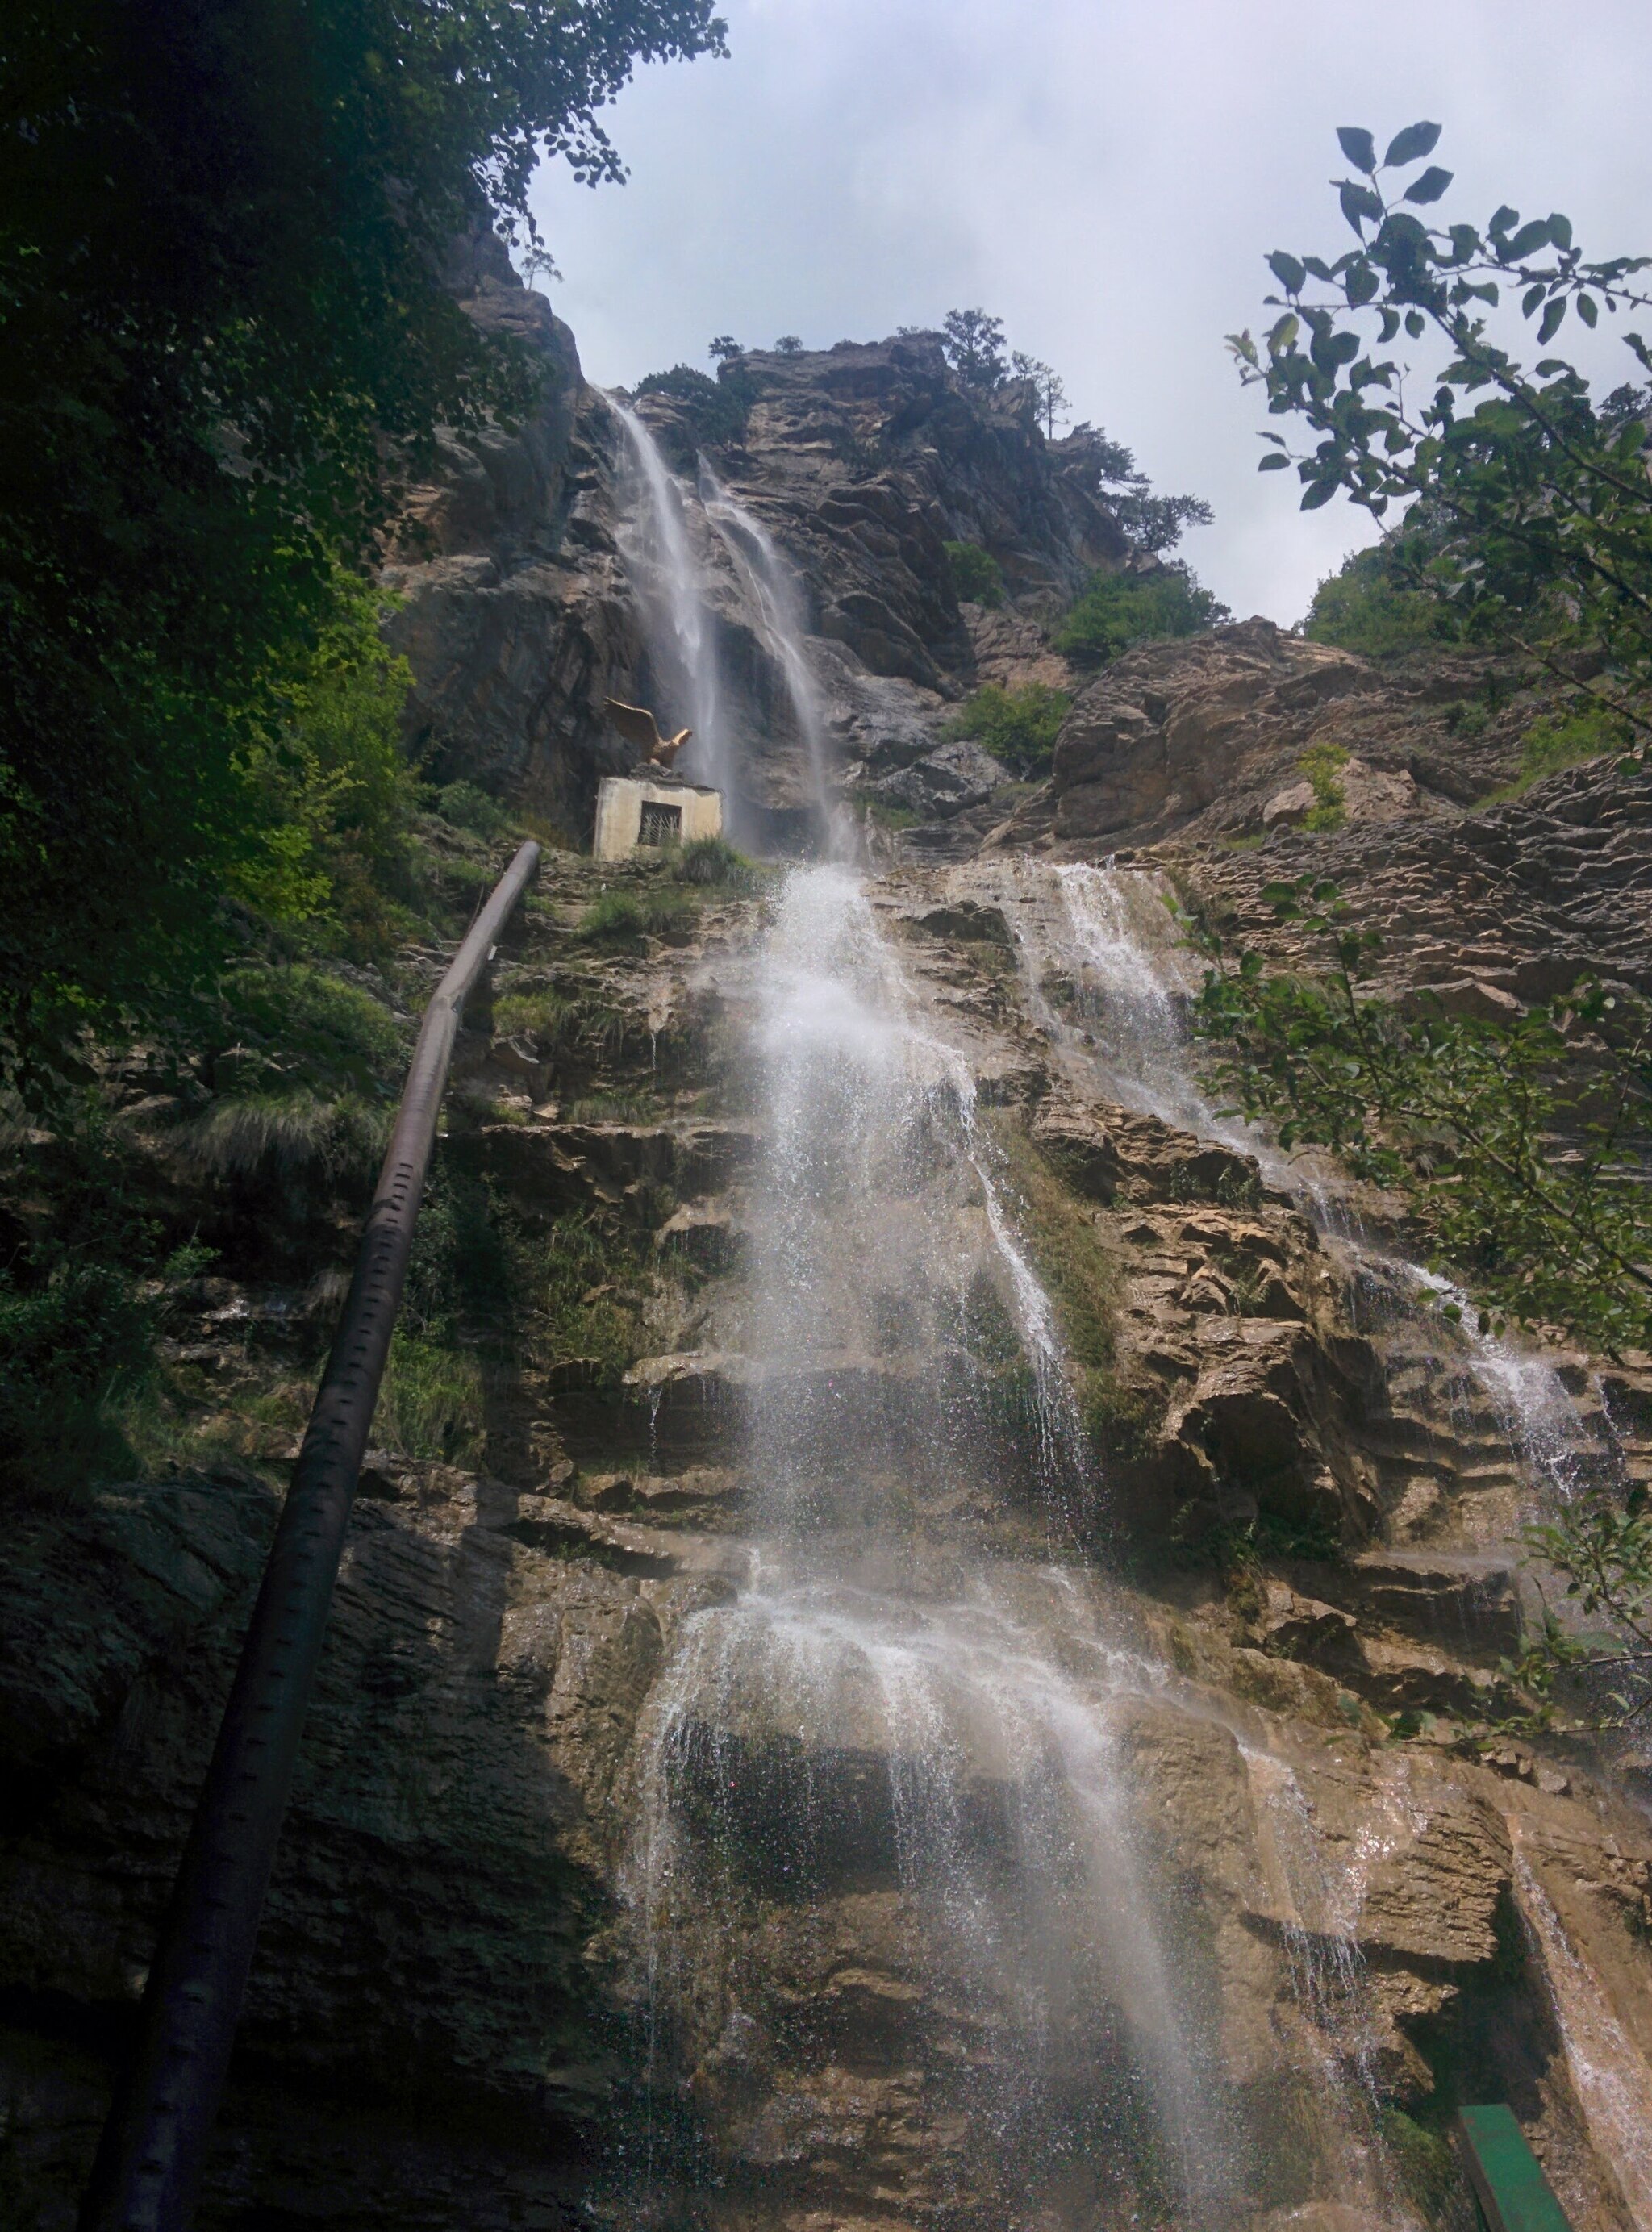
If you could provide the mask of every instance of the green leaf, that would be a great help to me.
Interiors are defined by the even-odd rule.
[[[1572,230],[1570,219],[1560,213],[1552,213],[1547,221],[1550,239],[1557,248],[1564,252],[1571,249],[1572,243]]]
[[[1593,328],[1597,325],[1598,313],[1597,305],[1592,297],[1585,294],[1577,295],[1576,305],[1578,315],[1587,328]]]
[[[1425,321],[1421,312],[1414,308],[1407,312],[1404,321],[1407,334],[1414,339],[1422,337],[1425,330]]]
[[[1500,207],[1489,222],[1488,231],[1496,239],[1519,224],[1519,211],[1505,204]]]
[[[1475,228],[1466,224],[1456,224],[1448,228],[1454,259],[1460,263],[1468,262],[1480,252],[1480,235]]]
[[[1344,283],[1347,299],[1351,308],[1361,308],[1374,299],[1379,290],[1380,282],[1377,272],[1366,260],[1360,258],[1349,270]]]
[[[1346,159],[1367,176],[1374,175],[1377,166],[1374,139],[1369,131],[1356,127],[1338,127],[1336,137]]]
[[[1438,202],[1451,184],[1454,174],[1437,165],[1430,165],[1407,190],[1403,197],[1406,201],[1419,204]]]
[[[1565,296],[1557,296],[1551,300],[1545,312],[1539,331],[1539,345],[1546,344],[1558,329],[1564,319],[1567,305]]]
[[[1400,321],[1398,313],[1392,308],[1385,306],[1381,314],[1380,341],[1384,345],[1391,341],[1398,332]]]
[[[1270,269],[1288,294],[1293,295],[1300,293],[1306,274],[1304,263],[1286,251],[1273,251],[1267,259]]]
[[[1422,121],[1405,128],[1390,142],[1383,159],[1384,166],[1401,167],[1431,155],[1440,138],[1442,127],[1435,123]]]
[[[1383,214],[1382,205],[1377,197],[1369,189],[1351,182],[1344,182],[1339,186],[1339,200],[1344,216],[1352,229],[1360,234],[1364,223],[1379,221]]]
[[[1506,242],[1503,252],[1510,261],[1519,262],[1548,244],[1550,237],[1548,222],[1545,218],[1532,221],[1523,226]]]
[[[1299,509],[1305,511],[1323,507],[1338,490],[1338,482],[1334,478],[1315,482],[1307,488],[1300,501]]]
[[[1286,469],[1291,460],[1281,451],[1270,451],[1259,461],[1257,470],[1265,472]]]
[[[1522,315],[1529,319],[1543,302],[1546,294],[1546,285],[1539,281],[1528,289],[1522,302]]]

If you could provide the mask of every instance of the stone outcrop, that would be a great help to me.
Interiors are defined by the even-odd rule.
[[[1519,797],[1472,810],[1378,824],[1362,822],[1318,837],[1282,833],[1256,853],[1202,848],[1189,861],[1189,877],[1226,931],[1243,939],[1260,938],[1281,954],[1301,950],[1260,897],[1266,885],[1311,873],[1336,881],[1358,919],[1379,928],[1383,943],[1374,957],[1374,985],[1400,996],[1426,989],[1451,1012],[1503,1017],[1569,989],[1584,974],[1652,989],[1652,780],[1606,761],[1558,773]]]
[[[870,803],[939,827],[987,807],[1007,778],[981,751],[944,735],[958,699],[981,680],[1064,678],[1032,614],[1065,602],[1095,568],[1118,564],[1130,548],[1104,491],[1091,437],[1046,441],[1019,386],[986,399],[962,389],[948,371],[935,334],[816,352],[746,356],[736,376],[753,399],[742,431],[704,445],[718,477],[774,541],[800,583],[836,782]],[[522,427],[442,435],[431,465],[407,494],[383,578],[398,600],[385,632],[414,670],[409,741],[435,778],[474,780],[581,837],[599,779],[628,762],[601,712],[607,693],[645,702],[679,685],[657,666],[621,551],[628,524],[625,437],[606,399],[584,383],[573,337],[541,295],[523,289],[498,244],[473,240],[456,259],[451,282],[464,308],[486,330],[515,336],[543,375],[541,403]],[[720,666],[721,717],[734,747],[748,835],[784,839],[813,782],[776,656],[729,551],[697,514],[688,522]],[[994,612],[959,603],[944,544],[969,541],[991,553],[1021,604]],[[703,444],[690,406],[651,393],[638,412],[690,485]],[[954,847],[978,837],[1001,812],[943,841]]]

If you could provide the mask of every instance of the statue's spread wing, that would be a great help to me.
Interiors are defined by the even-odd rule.
[[[608,697],[606,700],[606,711],[615,728],[630,742],[651,754],[657,749],[660,742],[659,734],[652,711]]]
[[[671,738],[664,742],[663,749],[671,756],[675,756],[690,738],[693,733],[692,730],[685,727]]]

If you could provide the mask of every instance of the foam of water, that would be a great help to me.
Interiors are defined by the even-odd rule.
[[[1178,2222],[1225,2223],[1237,2205],[1244,2147],[1227,2123],[1212,2033],[1194,2015],[1112,1735],[1117,1708],[1160,1678],[1109,1634],[1097,1601],[1072,1574],[979,1560],[948,1534],[947,1512],[960,1496],[1001,1506],[1017,1464],[1059,1522],[1085,1459],[1051,1304],[1026,1253],[966,1062],[925,1023],[856,879],[832,865],[794,871],[781,895],[763,957],[755,1035],[768,1148],[748,1202],[755,1259],[745,1347],[755,1375],[748,1456],[762,1530],[755,1583],[737,1604],[696,1612],[651,1702],[642,1746],[638,1834],[625,1881],[638,1936],[650,2054],[664,2080],[683,2012],[721,1991],[728,2024],[745,2022],[740,1935],[716,1936],[715,1916],[738,1908],[738,1870],[765,1866],[794,1885],[827,1879],[845,1854],[898,1883],[943,1994],[976,2045],[957,2080],[971,2131],[1000,2171],[1089,2118],[1133,2099]],[[1030,1387],[1038,1431],[1008,1457],[992,1373]],[[1001,1331],[985,1371],[959,1361],[992,1303]],[[939,1565],[908,1554],[925,1528],[951,1544]]]

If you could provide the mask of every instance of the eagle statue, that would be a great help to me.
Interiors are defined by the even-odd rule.
[[[606,700],[607,714],[618,731],[630,742],[645,750],[649,763],[668,770],[694,731],[685,727],[669,738],[661,736],[653,711],[610,698]]]

